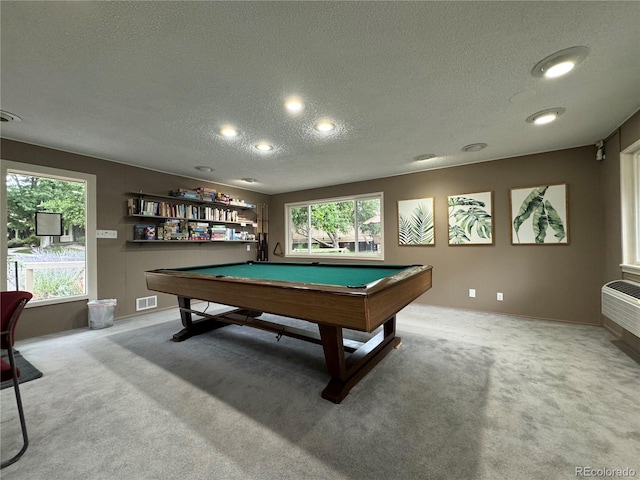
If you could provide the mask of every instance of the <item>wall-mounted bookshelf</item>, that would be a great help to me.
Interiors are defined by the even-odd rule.
[[[133,225],[132,238],[127,242],[140,244],[161,243],[255,243],[257,223],[256,216],[256,206],[239,199],[233,199],[228,196],[209,189],[202,188],[194,190],[175,190],[168,195],[146,192],[128,192],[127,206],[127,217],[140,219],[141,223]]]

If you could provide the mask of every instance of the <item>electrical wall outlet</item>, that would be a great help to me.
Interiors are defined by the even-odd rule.
[[[474,289],[469,289],[469,297],[474,298],[476,297],[476,290]]]
[[[249,244],[246,245],[246,250],[249,251],[251,250],[251,245]]]
[[[501,292],[497,292],[497,301],[503,301],[503,293]]]

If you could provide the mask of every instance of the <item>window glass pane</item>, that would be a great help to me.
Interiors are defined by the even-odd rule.
[[[85,233],[86,223],[86,182],[50,178],[42,176],[8,173],[6,177],[7,201],[7,225],[8,245],[7,266],[7,286],[9,290],[20,289],[32,292],[35,300],[52,299],[87,294]],[[59,236],[35,236],[35,214],[37,212],[53,212],[62,214],[63,235]]]
[[[368,196],[335,199],[335,201],[317,201],[304,204],[291,204],[284,207],[287,217],[287,240],[288,244],[287,255],[296,256],[314,256],[368,258],[383,259],[382,193]]]
[[[289,214],[288,222],[289,226],[289,247],[291,252],[300,253],[307,253],[309,249],[309,226],[308,209],[307,205],[302,207],[289,207]]]
[[[358,230],[357,241],[358,252],[362,254],[380,254],[382,249],[381,238],[380,199],[357,200],[357,218]]]
[[[353,200],[346,202],[337,202],[316,204],[311,206],[311,229],[313,241],[313,248],[317,249],[319,254],[336,254],[351,253],[350,248],[353,244],[355,224],[355,208]]]

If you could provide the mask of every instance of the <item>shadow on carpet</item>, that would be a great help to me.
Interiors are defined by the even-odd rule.
[[[19,384],[34,380],[43,376],[43,374],[20,354],[17,350],[14,350],[14,354],[17,367],[20,371]],[[2,384],[0,389],[4,389],[13,386],[13,381],[10,379],[0,383]],[[8,365],[9,361],[8,354],[2,352],[2,358]]]
[[[357,385],[339,406],[320,398],[320,393],[330,378],[326,371],[322,347],[289,338],[276,339],[274,334],[243,327],[229,326],[176,343],[170,341],[171,335],[181,328],[176,320],[109,337],[110,341],[130,351],[140,358],[140,369],[149,364],[156,366],[144,378],[130,363],[122,364],[104,361],[111,369],[188,423],[226,455],[241,462],[244,449],[237,446],[242,440],[222,437],[205,425],[201,415],[216,415],[220,412],[202,412],[197,405],[189,405],[187,394],[177,403],[170,387],[163,387],[163,383],[176,376],[224,403],[298,446],[349,478],[386,479],[431,478],[474,478],[478,469],[491,367],[494,362],[493,351],[489,348],[413,333],[399,332],[403,342],[401,348],[393,351]],[[158,378],[157,366],[167,373],[164,380]]]

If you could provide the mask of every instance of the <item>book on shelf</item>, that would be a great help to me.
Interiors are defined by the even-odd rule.
[[[217,194],[217,190],[212,188],[206,187],[197,187],[195,190],[200,193],[202,194],[215,195]]]
[[[211,240],[225,240],[226,238],[226,226],[224,225],[211,225],[210,229],[211,233]]]
[[[175,189],[168,192],[174,200],[160,200],[164,195],[143,194],[141,191],[139,196],[127,199],[127,211],[130,216],[142,217],[153,217],[159,219],[153,224],[134,224],[134,239],[139,241],[162,240],[230,241],[250,239],[256,235],[247,233],[244,227],[257,227],[256,219],[249,219],[242,209],[255,208],[255,205],[247,203],[242,199],[233,198],[229,195],[207,187],[199,187],[192,189]],[[241,225],[243,231],[237,231],[228,224]],[[204,204],[211,201],[211,205]]]
[[[205,240],[210,240],[211,236],[209,232],[209,224],[202,222],[189,222],[188,225],[189,239],[192,240],[204,241]]]
[[[156,240],[156,225],[148,224],[135,224],[134,227],[134,231],[133,240]]]
[[[230,202],[230,196],[221,192],[217,192],[216,197],[216,201],[228,205]]]
[[[131,198],[127,199],[127,207],[129,215],[191,218],[196,219],[204,219],[218,221],[238,221],[228,216],[238,215],[235,210],[229,209],[219,208],[217,213],[215,213],[216,208],[203,205],[188,205],[172,202],[150,200],[146,198],[142,197],[140,198]],[[170,194],[178,200],[180,199],[209,202],[224,205],[247,208],[255,208],[255,204],[250,204],[241,199],[231,199],[229,195],[211,189],[210,192],[200,193],[193,191],[172,190]]]
[[[163,225],[164,236],[164,240],[188,240],[188,232],[186,223],[184,220],[174,219],[167,219]]]
[[[200,195],[197,191],[185,189],[174,189],[169,192],[169,196],[183,198],[187,199],[200,200]]]
[[[156,226],[154,225],[147,225],[145,228],[145,233],[144,231],[145,236],[145,240],[156,240]]]
[[[216,199],[217,194],[217,190],[211,188],[205,187],[199,187],[195,189],[198,193],[200,196],[201,200],[209,202],[214,202]]]

